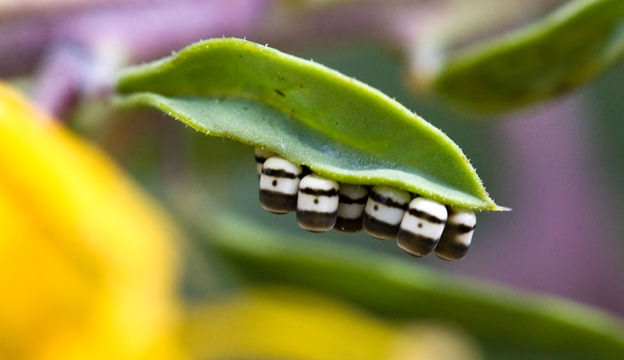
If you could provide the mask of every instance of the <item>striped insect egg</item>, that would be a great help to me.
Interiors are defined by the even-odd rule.
[[[299,187],[297,203],[297,221],[300,227],[311,232],[322,232],[330,230],[334,227],[337,217],[339,197],[339,184],[335,181],[324,178],[317,175],[311,174],[302,178]]]
[[[431,253],[436,246],[444,230],[447,219],[447,211],[446,207],[432,200],[420,197],[417,197],[410,202],[408,208],[401,222],[397,237],[397,245],[408,254],[419,257],[425,256]]]
[[[359,185],[354,185],[341,183],[339,193],[339,204],[335,229],[344,232],[357,232],[363,229],[363,221],[362,219],[365,205],[367,201],[369,191],[367,187]]]
[[[457,208],[450,208],[447,223],[443,232],[440,240],[435,250],[436,255],[446,260],[459,260],[465,256],[469,248],[476,224],[476,216],[474,212],[469,210]]]
[[[366,232],[372,236],[379,239],[393,239],[397,234],[402,219],[410,199],[410,194],[405,191],[385,186],[374,186],[370,193],[365,207],[363,219],[363,226]]]
[[[277,214],[283,214],[296,210],[297,204],[297,196],[299,188],[300,176],[302,171],[300,166],[282,158],[278,157],[270,157],[263,164],[259,187],[259,197],[262,207],[271,212]]]
[[[258,175],[261,175],[262,169],[264,163],[268,158],[276,156],[273,152],[257,147],[254,148],[254,153],[256,164],[257,171]]]

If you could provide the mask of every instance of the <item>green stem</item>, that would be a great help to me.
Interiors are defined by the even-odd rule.
[[[226,217],[211,226],[210,247],[239,273],[245,281],[253,283],[276,283],[300,286],[326,293],[356,304],[381,315],[401,321],[420,319],[435,319],[454,323],[466,329],[491,351],[505,350],[516,354],[589,358],[617,359],[624,353],[624,326],[615,316],[550,296],[522,293],[476,282],[467,278],[445,275],[385,256],[377,255],[325,242],[311,242],[287,235],[272,232],[268,229],[237,219]]]

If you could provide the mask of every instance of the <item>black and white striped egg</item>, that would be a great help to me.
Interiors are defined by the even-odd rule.
[[[390,239],[397,238],[397,245],[403,250],[411,255],[419,257],[429,255],[433,250],[437,256],[446,260],[460,260],[465,256],[470,246],[476,223],[476,216],[474,212],[466,209],[446,207],[432,200],[421,197],[412,198],[408,192],[386,186],[375,186],[369,191],[368,187],[360,185],[344,184],[312,174],[307,167],[298,165],[282,158],[269,151],[255,147],[255,157],[258,171],[260,175],[260,187],[259,196],[261,205],[270,212],[280,214],[296,211],[298,225],[306,230],[314,232],[323,232],[334,228],[339,231],[348,232],[356,232],[363,229],[373,237],[380,239]]]
[[[439,242],[435,250],[436,255],[446,260],[460,260],[465,256],[469,249],[476,224],[476,216],[474,212],[469,210],[456,208],[449,209],[447,222]]]
[[[364,211],[363,222],[363,226],[366,232],[372,236],[379,239],[392,239],[396,237],[402,219],[411,197],[408,192],[386,186],[375,186],[370,192]]]
[[[338,213],[339,197],[339,185],[336,181],[327,179],[314,174],[310,174],[303,177],[300,182],[297,203],[297,212],[296,216],[299,226],[304,229],[313,232],[322,232],[330,230],[334,227]]]
[[[363,215],[365,206],[367,202],[369,190],[366,186],[347,184],[341,183],[339,193],[339,204],[335,229],[344,232],[354,233],[362,230],[363,226]]]
[[[300,176],[302,172],[301,166],[279,157],[270,157],[263,163],[259,187],[259,197],[261,205],[267,210],[276,214],[284,214],[296,210],[297,206],[297,200],[299,188]]]
[[[400,228],[397,235],[397,246],[409,254],[418,257],[429,255],[435,248],[444,230],[447,219],[447,210],[445,206],[432,200],[421,197],[416,197],[409,204],[408,209],[405,213],[400,225]]]

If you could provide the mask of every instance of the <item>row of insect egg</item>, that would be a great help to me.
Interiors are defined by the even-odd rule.
[[[255,155],[260,182],[259,196],[261,205],[270,212],[280,214],[296,211],[297,222],[303,229],[313,232],[322,232],[334,229],[345,232],[357,232],[363,229],[372,236],[379,239],[397,239],[398,246],[408,254],[419,257],[426,256],[435,250],[436,255],[447,260],[457,260],[463,258],[468,250],[476,223],[475,212],[457,208],[448,208],[432,200],[417,196],[413,198],[408,192],[385,186],[375,186],[370,189],[365,186],[340,183],[313,174],[307,169],[259,148],[255,148]]]

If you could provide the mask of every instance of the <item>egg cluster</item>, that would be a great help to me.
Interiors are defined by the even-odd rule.
[[[255,148],[255,156],[259,177],[259,200],[264,209],[276,214],[284,214],[295,211],[299,227],[312,232],[322,232],[334,229],[344,232],[357,232],[363,229],[372,236],[379,239],[397,239],[397,245],[410,255],[420,257],[428,255],[434,251],[437,256],[447,260],[458,260],[464,257],[469,248],[476,223],[475,213],[470,210],[448,207],[429,199],[418,196],[413,196],[408,192],[386,186],[369,187],[342,183],[313,174],[308,168],[293,163],[259,148]]]

